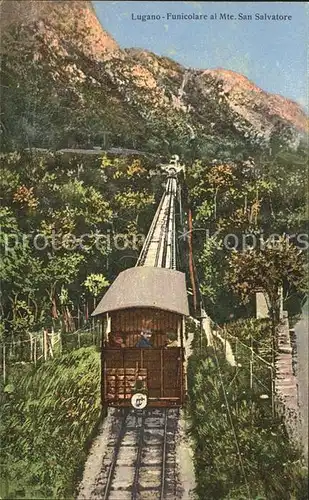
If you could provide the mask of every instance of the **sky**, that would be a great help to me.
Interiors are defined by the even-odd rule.
[[[168,1],[164,2],[136,1],[104,1],[92,2],[102,26],[110,33],[122,48],[136,47],[150,50],[158,55],[167,56],[188,67],[205,69],[222,68],[235,71],[246,76],[263,90],[282,95],[295,101],[308,111],[308,88],[307,69],[309,22],[309,4],[305,2],[207,2]],[[199,14],[208,16],[207,20],[167,20],[167,13],[174,14]],[[293,16],[289,21],[254,20],[256,14],[275,14]],[[161,16],[161,19],[146,21],[132,20],[143,14]],[[234,15],[236,20],[219,20],[220,13]],[[253,20],[238,20],[239,13],[245,16],[252,15]],[[217,20],[210,19],[216,12]]]

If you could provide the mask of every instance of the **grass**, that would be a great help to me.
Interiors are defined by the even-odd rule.
[[[297,500],[307,500],[307,472],[303,465],[300,451],[290,442],[282,418],[272,416],[271,398],[265,400],[260,398],[261,394],[270,391],[271,385],[270,371],[261,363],[255,360],[253,373],[258,377],[250,384],[249,356],[245,344],[250,345],[252,335],[257,339],[254,348],[256,352],[263,351],[263,355],[267,357],[267,349],[270,332],[267,322],[247,320],[229,325],[229,330],[234,336],[238,336],[245,345],[237,349],[237,361],[241,364],[240,368],[231,367],[226,361],[219,345],[212,350],[196,339],[194,352],[189,361],[188,371],[189,383],[189,401],[188,412],[194,447],[194,457],[197,485],[196,492],[200,500],[238,500],[242,499]]]
[[[37,368],[29,365],[11,371],[10,378],[1,392],[1,419],[0,428],[1,450],[0,454],[1,464],[0,497],[4,499],[33,498],[73,499],[77,478],[86,459],[89,442],[100,420],[101,411],[100,404],[100,362],[99,353],[92,347],[77,349],[70,353],[46,362]]]

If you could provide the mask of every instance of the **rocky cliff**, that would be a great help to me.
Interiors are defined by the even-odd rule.
[[[1,4],[1,48],[3,55],[3,82],[6,119],[2,131],[7,145],[18,145],[27,141],[34,145],[52,147],[77,145],[83,146],[102,141],[102,135],[107,131],[111,145],[133,147],[150,150],[177,151],[190,147],[195,154],[215,154],[223,149],[263,148],[281,142],[295,148],[306,134],[307,118],[300,106],[282,97],[264,92],[242,75],[222,69],[208,70],[188,69],[168,58],[159,56],[142,49],[120,49],[117,43],[100,24],[90,2],[73,0],[25,1],[3,0]]]

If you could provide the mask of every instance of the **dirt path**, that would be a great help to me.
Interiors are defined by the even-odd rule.
[[[302,319],[295,325],[295,331],[297,351],[297,360],[296,371],[298,383],[298,394],[301,417],[301,434],[305,455],[308,463],[308,394],[309,390],[308,385],[308,340],[309,318],[309,306],[308,300],[303,309]]]
[[[221,341],[223,345],[227,362],[232,366],[236,366],[237,365],[233,352],[232,348],[228,340],[224,338],[216,331],[215,332],[214,330],[213,335]]]

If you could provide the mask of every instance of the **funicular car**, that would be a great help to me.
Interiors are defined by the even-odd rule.
[[[185,318],[189,314],[185,279],[185,275],[181,272],[165,268],[140,266],[128,269],[120,273],[103,297],[92,315],[101,317],[104,322],[104,334],[102,340],[102,404],[109,406],[129,406],[133,395],[137,393],[146,394],[148,406],[179,406],[183,404],[186,391],[186,361],[184,344]]]

